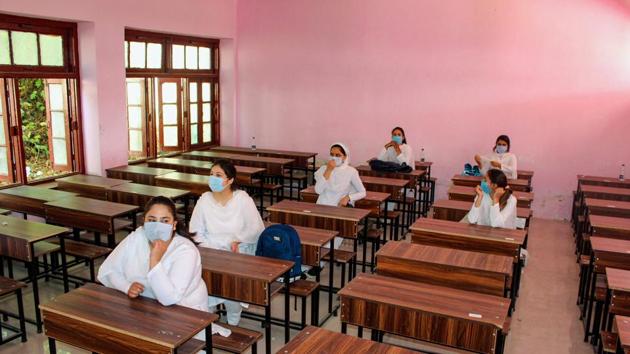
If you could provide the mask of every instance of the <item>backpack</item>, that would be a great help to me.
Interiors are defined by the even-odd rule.
[[[284,224],[276,224],[268,227],[262,232],[257,243],[256,256],[261,256],[291,261],[295,263],[290,272],[290,276],[292,280],[299,278],[302,272],[301,265],[302,265],[301,256],[301,243],[297,232],[292,226]]]
[[[399,164],[394,162],[382,161],[377,159],[373,159],[369,161],[370,168],[375,171],[388,172],[395,172],[408,173],[412,172],[412,168],[405,163]]]

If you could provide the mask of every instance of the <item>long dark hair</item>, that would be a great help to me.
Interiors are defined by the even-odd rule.
[[[512,189],[508,186],[508,180],[504,172],[500,170],[496,169],[490,169],[487,173],[489,179],[492,183],[497,185],[497,187],[505,188],[505,193],[501,197],[499,201],[499,205],[501,210],[505,207],[510,197],[513,193]]]
[[[496,150],[496,147],[499,141],[505,141],[507,144],[507,152],[511,151],[510,150],[511,145],[510,138],[506,135],[501,135],[496,139],[495,144],[493,150]]]
[[[157,196],[152,198],[148,201],[144,207],[144,213],[146,214],[153,206],[158,205],[163,205],[167,207],[173,218],[177,222],[176,226],[175,233],[190,240],[195,244],[199,244],[192,238],[197,234],[189,232],[187,228],[184,225],[184,221],[178,220],[176,206],[174,202],[170,198],[162,196]]]
[[[228,180],[229,179],[233,179],[233,183],[229,186],[232,191],[238,189],[237,178],[236,179],[237,174],[236,169],[234,165],[231,161],[232,160],[224,159],[219,159],[213,162],[213,167],[215,166],[219,166],[224,172]]]
[[[338,144],[335,144],[331,146],[330,149],[331,151],[334,148],[338,148],[341,152],[343,155],[347,157],[347,154],[345,150],[342,146]]]
[[[394,131],[399,130],[401,131],[403,138],[403,144],[407,144],[406,137],[406,135],[403,129],[404,128],[398,127],[394,127],[396,128],[392,129],[391,133],[393,136]]]

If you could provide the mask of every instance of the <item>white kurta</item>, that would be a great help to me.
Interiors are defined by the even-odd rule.
[[[341,166],[334,168],[328,180],[325,179],[324,174],[326,170],[326,165],[320,167],[315,174],[315,190],[318,195],[317,204],[333,206],[337,206],[342,198],[346,196],[350,196],[350,204],[353,205],[355,201],[365,198],[366,191],[360,178],[358,172],[355,168],[345,163]]]
[[[380,153],[377,158],[377,159],[382,161],[399,163],[400,164],[405,163],[413,169],[415,169],[415,163],[412,148],[407,144],[400,145],[401,153],[397,154],[395,149],[392,147],[382,148]]]
[[[495,161],[501,163],[501,169],[506,175],[507,179],[517,179],[517,159],[515,154],[508,152],[501,154],[494,152],[493,153],[486,155],[481,156],[481,173],[485,175],[489,169],[493,168],[490,162]]]
[[[467,216],[469,223],[474,224],[503,228],[516,229],[517,215],[517,201],[516,197],[512,195],[509,197],[505,207],[501,211],[500,208],[499,203],[493,205],[490,195],[484,194],[481,203],[479,207],[472,206]],[[477,198],[476,196],[475,201],[476,203]]]

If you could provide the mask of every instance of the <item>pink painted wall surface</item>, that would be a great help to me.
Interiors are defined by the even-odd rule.
[[[221,57],[221,66],[228,69],[222,77],[222,124],[223,138],[228,143],[233,140],[235,105],[235,54],[234,49],[236,0],[181,0],[174,7],[171,1],[129,0],[60,0],[50,1],[46,0],[28,1],[0,0],[0,12],[11,14],[79,22],[79,39],[84,141],[87,173],[102,174],[105,168],[127,164],[127,130],[125,100],[124,27],[146,30],[224,39]]]
[[[560,0],[495,0],[473,1],[449,0],[318,0],[252,0],[237,2],[238,67],[236,132],[240,144],[247,145],[255,134],[258,146],[315,151],[325,155],[331,142],[342,141],[350,146],[353,162],[360,162],[374,156],[388,140],[390,129],[397,125],[403,126],[414,149],[425,148],[430,160],[435,161],[434,173],[439,179],[438,198],[444,198],[450,180],[475,153],[489,151],[498,133],[510,134],[521,169],[534,169],[535,215],[553,218],[568,218],[571,192],[576,187],[576,173],[616,176],[621,162],[630,163],[630,13],[628,4],[613,0],[564,1]]]

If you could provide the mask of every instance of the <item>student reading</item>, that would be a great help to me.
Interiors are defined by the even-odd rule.
[[[472,207],[467,216],[468,223],[504,228],[515,229],[517,217],[517,201],[508,185],[506,176],[501,170],[495,169],[490,169],[484,177],[480,185],[476,187],[476,196]]]
[[[508,179],[517,179],[517,160],[516,155],[510,152],[511,143],[510,142],[510,138],[506,135],[500,135],[496,140],[492,153],[485,155],[475,155],[475,160],[480,169],[481,173],[485,175],[490,169],[498,169],[504,172]]]
[[[227,160],[216,160],[211,169],[209,180],[210,192],[203,193],[197,202],[192,214],[189,227],[191,232],[196,234],[194,238],[200,245],[198,246],[235,252],[254,254],[257,241],[264,228],[264,224],[252,198],[244,191],[237,189],[235,181],[236,175],[236,170],[233,164]],[[242,309],[241,303],[210,296],[209,301],[210,310],[214,311],[216,305],[223,303],[226,308],[228,324],[237,325],[240,320]]]
[[[391,133],[391,140],[385,144],[378,156],[377,159],[382,161],[399,163],[400,164],[404,163],[415,170],[415,166],[412,148],[408,145],[404,131],[401,127],[395,127]]]

